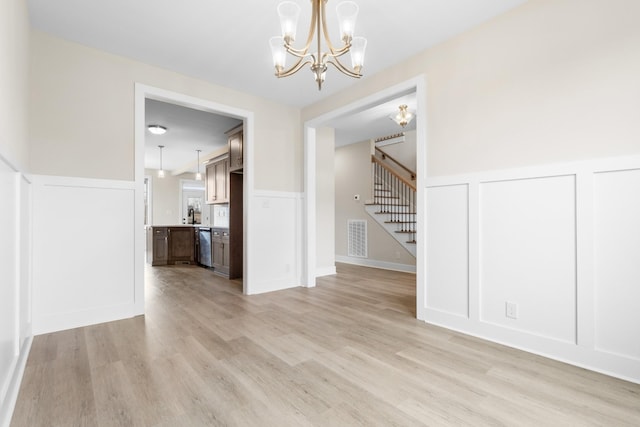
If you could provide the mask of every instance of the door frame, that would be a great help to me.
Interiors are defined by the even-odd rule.
[[[254,190],[254,113],[250,111],[168,90],[139,83],[135,83],[134,110],[134,133],[135,159],[134,167],[135,185],[135,199],[134,203],[135,215],[134,221],[135,269],[134,299],[135,315],[144,314],[145,299],[144,290],[145,237],[144,216],[144,179],[145,171],[144,167],[145,139],[145,99],[151,99],[166,102],[215,114],[219,114],[243,120],[243,148],[244,152],[243,185],[243,293],[250,294],[253,281],[251,264],[252,260],[246,256],[252,251],[252,244],[248,237],[252,235],[251,213]]]
[[[316,228],[316,160],[315,156],[316,148],[316,129],[321,127],[329,121],[362,109],[367,106],[376,104],[392,97],[412,90],[416,92],[417,107],[416,116],[416,139],[417,209],[416,238],[417,242],[416,269],[416,311],[418,319],[424,320],[424,316],[426,281],[426,205],[424,184],[427,173],[427,97],[426,88],[427,84],[426,75],[423,74],[321,115],[304,122],[304,216],[304,235],[303,274],[302,281],[304,287],[314,287],[316,283],[317,272],[316,263],[316,247],[317,243]]]

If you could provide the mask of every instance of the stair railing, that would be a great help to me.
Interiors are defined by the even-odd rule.
[[[386,213],[389,217],[388,223],[397,224],[397,233],[403,233],[407,235],[407,243],[416,243],[416,196],[415,173],[376,147],[376,154],[371,156],[373,170],[374,184],[374,202],[380,206],[380,213]]]

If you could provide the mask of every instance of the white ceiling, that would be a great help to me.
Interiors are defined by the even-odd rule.
[[[162,164],[164,170],[176,173],[189,171],[196,172],[198,154],[196,150],[202,150],[200,154],[200,161],[210,158],[210,154],[214,153],[227,146],[227,139],[224,133],[242,123],[241,120],[236,119],[159,101],[147,99],[145,109],[145,126],[156,124],[167,127],[167,132],[162,135],[155,135],[146,130],[145,137],[145,168],[154,169],[159,169],[160,155],[159,145],[163,145]],[[201,163],[200,171],[205,172]]]
[[[76,42],[285,104],[302,108],[355,84],[358,80],[346,77],[330,66],[322,91],[318,91],[310,70],[304,69],[289,78],[277,79],[274,74],[268,40],[281,32],[276,9],[281,0],[228,1],[212,0],[28,0],[31,23],[34,28]],[[361,8],[355,33],[368,39],[363,79],[428,48],[526,2],[526,0],[406,0],[400,1],[356,0]],[[163,165],[167,170],[173,160],[169,151],[175,137],[186,159],[190,151],[195,158],[196,145],[203,144],[212,128],[218,130],[224,126],[216,122],[225,119],[197,111],[194,117],[168,118],[161,124],[171,129],[163,137],[149,136],[146,143],[156,150],[147,150],[148,166],[159,160],[157,145],[161,139],[167,147],[163,156]],[[337,145],[398,132],[398,128],[387,116],[396,110],[400,103],[412,103],[411,98],[389,101],[388,105],[371,106],[373,110],[359,112],[353,116],[336,120],[328,125],[336,127]],[[310,12],[310,1],[298,0],[302,9],[298,31],[300,40],[306,35]],[[327,5],[327,22],[334,41],[338,40],[335,13],[336,0],[330,0]],[[204,127],[205,135],[197,135],[196,126],[189,133],[181,127],[187,122],[199,123]],[[203,115],[211,116],[211,123],[203,124]],[[146,120],[161,120],[149,115]],[[158,108],[167,114],[168,108]]]

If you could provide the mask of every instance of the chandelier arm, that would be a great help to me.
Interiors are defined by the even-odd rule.
[[[303,49],[297,49],[293,48],[289,45],[285,44],[285,48],[287,52],[294,56],[298,58],[304,58],[308,56],[312,56],[312,54],[308,53],[309,46],[307,46]]]
[[[300,57],[306,56],[309,49],[313,40],[315,27],[317,27],[318,13],[315,7],[312,7],[312,12],[311,21],[307,38],[306,42],[303,48],[299,49],[294,47],[289,43],[285,41],[285,47],[288,52],[295,56]],[[323,0],[312,0],[312,2],[321,1],[325,1]]]
[[[356,78],[361,78],[362,74],[350,70],[343,65],[341,63],[338,59],[339,58],[333,56],[334,60],[327,60],[326,62],[333,65],[333,66],[346,75]]]
[[[342,48],[338,49],[335,48],[332,42],[327,28],[326,21],[326,8],[323,6],[321,9],[321,13],[322,17],[321,21],[322,25],[322,29],[324,36],[325,41],[330,52],[331,52],[332,56],[339,55],[343,54],[347,52],[351,46],[350,42],[345,44]],[[327,2],[324,0],[319,0],[324,2],[323,3]]]
[[[334,52],[327,52],[323,53],[323,58],[337,58],[345,54],[350,51],[349,50],[345,48],[348,46],[344,46],[346,47]],[[352,46],[349,43],[348,47]]]
[[[294,74],[306,65],[310,64],[314,64],[312,60],[307,60],[303,62],[304,57],[301,57],[296,64],[295,64],[291,67],[285,71],[275,74],[279,78],[286,77],[290,76]]]

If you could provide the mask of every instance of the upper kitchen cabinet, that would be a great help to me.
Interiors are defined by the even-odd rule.
[[[229,172],[241,172],[243,169],[243,123],[224,133],[228,136],[229,156]]]
[[[206,203],[211,204],[220,204],[229,202],[229,183],[228,179],[229,169],[229,157],[214,160],[206,165]]]

